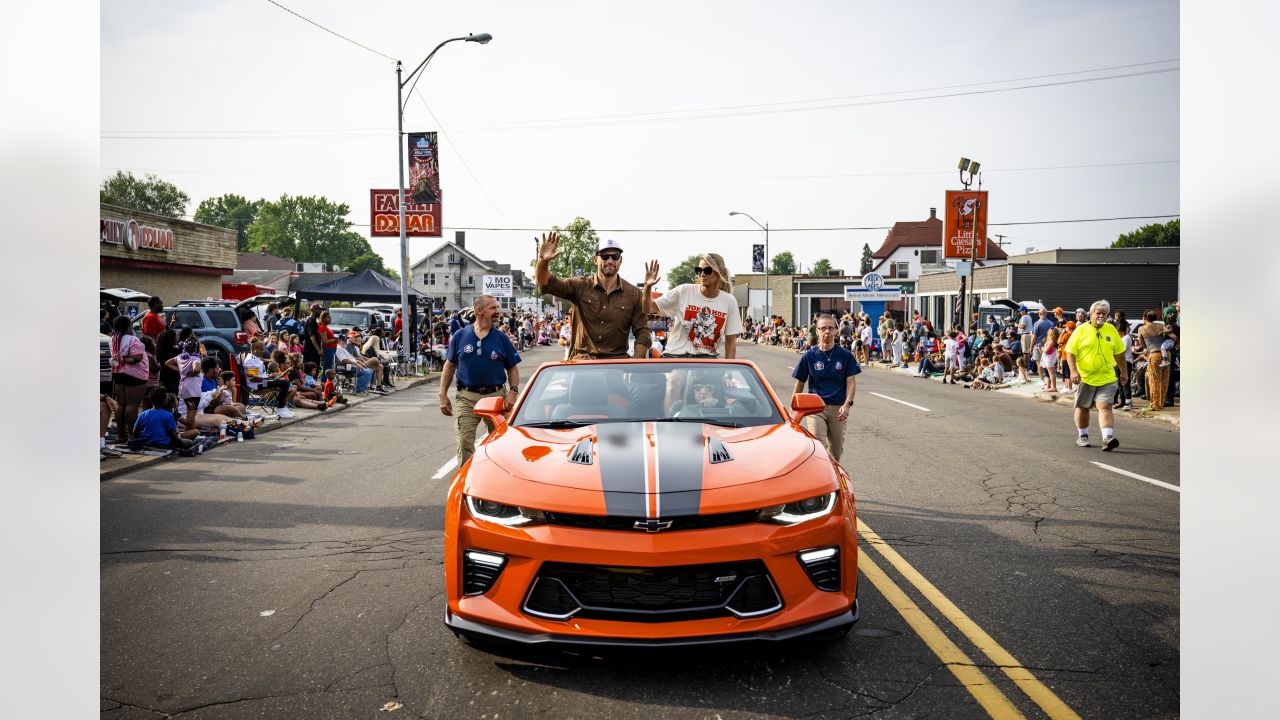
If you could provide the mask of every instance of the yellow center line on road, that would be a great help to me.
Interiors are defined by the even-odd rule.
[[[1080,720],[1080,716],[1067,705],[944,595],[859,518],[857,522],[860,535],[900,572],[931,604],[949,620],[1053,720]],[[860,560],[866,554],[860,551]]]
[[[991,717],[1000,720],[1024,717],[1007,697],[888,576],[862,549],[858,550],[858,568],[904,619],[917,634],[988,713]]]

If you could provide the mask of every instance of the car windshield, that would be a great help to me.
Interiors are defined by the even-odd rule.
[[[353,327],[367,327],[370,314],[367,310],[354,310],[330,309],[330,313],[333,325]]]
[[[648,361],[613,365],[572,365],[549,367],[538,372],[513,421],[516,426],[571,427],[583,424],[644,421],[692,421],[734,426],[774,425],[783,422],[777,407],[753,368],[735,364]]]

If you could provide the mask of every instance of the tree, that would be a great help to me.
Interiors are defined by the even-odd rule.
[[[184,213],[191,198],[175,186],[153,174],[147,174],[144,179],[139,179],[130,172],[118,171],[115,175],[103,181],[100,190],[100,202],[141,211],[163,215],[172,218],[180,218]]]
[[[820,258],[813,266],[810,273],[812,275],[825,276],[832,270],[830,260],[826,258]]]
[[[1120,235],[1117,240],[1112,243],[1111,248],[1156,247],[1178,247],[1180,242],[1180,219],[1175,219],[1167,223],[1146,225],[1135,231]]]
[[[774,254],[771,260],[770,274],[783,275],[795,274],[796,270],[796,263],[792,253],[789,251],[784,251],[780,253]]]
[[[874,265],[873,260],[873,253],[868,244],[864,243],[864,247],[862,252],[860,268],[860,274],[863,275],[870,273]]]
[[[367,269],[375,271],[395,280],[399,280],[399,273],[385,266],[382,256],[374,252],[368,252],[360,255],[353,259],[346,267],[346,271],[353,273],[360,273]]]
[[[670,269],[666,276],[667,284],[670,289],[682,284],[690,284],[699,282],[699,278],[695,277],[694,273],[694,269],[701,261],[701,254],[694,254],[682,261],[674,267]]]
[[[346,218],[350,211],[349,205],[332,202],[323,197],[311,197],[282,195],[277,202],[263,201],[253,222],[247,228],[248,248],[253,251],[266,250],[275,255],[291,258],[299,262],[320,262],[331,268],[349,267],[356,259],[373,251],[367,239],[350,230],[351,224]]]
[[[201,202],[193,217],[196,222],[219,226],[236,231],[238,251],[242,252],[248,249],[248,239],[247,228],[254,220],[264,201],[260,200],[251,202],[241,196],[234,194],[225,194],[220,197],[207,199]]]
[[[580,275],[593,275],[597,270],[593,259],[598,247],[599,239],[589,220],[579,216],[563,228],[554,225],[551,229],[559,234],[558,255],[549,265],[553,274],[561,278],[568,278]],[[537,259],[536,253],[531,265],[536,267]]]

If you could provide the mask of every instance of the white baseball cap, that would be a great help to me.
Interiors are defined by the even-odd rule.
[[[599,242],[597,253],[610,249],[616,250],[621,253],[623,250],[620,244],[614,239],[610,238],[608,239],[604,239]]]

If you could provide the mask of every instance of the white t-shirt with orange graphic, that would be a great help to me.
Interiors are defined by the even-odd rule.
[[[667,335],[667,343],[664,353],[674,355],[699,354],[724,356],[725,336],[741,334],[743,328],[737,301],[731,294],[721,291],[713,298],[707,298],[701,292],[699,284],[683,284],[669,291],[654,301],[661,315],[672,318],[672,325]]]

